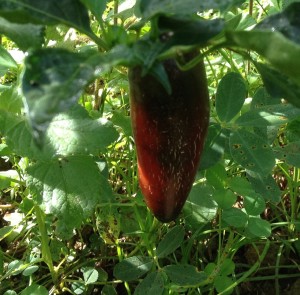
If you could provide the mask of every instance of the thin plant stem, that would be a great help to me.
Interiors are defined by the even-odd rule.
[[[41,241],[42,257],[44,261],[47,265],[51,274],[52,279],[55,284],[57,280],[57,275],[56,271],[54,267],[51,253],[49,245],[49,238],[47,232],[47,230],[45,224],[45,216],[41,209],[37,204],[35,207],[34,207],[40,234],[41,236]]]

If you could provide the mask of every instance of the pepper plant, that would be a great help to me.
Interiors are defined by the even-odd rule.
[[[0,207],[0,294],[225,294],[250,294],[264,288],[271,290],[261,282],[270,281],[275,294],[279,294],[289,286],[293,286],[299,277],[299,226],[300,76],[299,1],[181,0],[113,0],[0,0],[0,171],[1,202]],[[159,222],[145,205],[138,181],[137,156],[130,115],[128,71],[139,67],[143,91],[153,93],[154,88],[147,89],[147,76],[170,96],[174,88],[163,63],[175,58],[179,71],[187,72],[200,62],[205,65],[210,103],[210,119],[206,137],[202,137],[204,147],[193,184],[184,206],[178,217],[167,223]],[[191,52],[196,52],[192,59],[186,60],[179,58]],[[153,106],[158,102],[150,95]]]

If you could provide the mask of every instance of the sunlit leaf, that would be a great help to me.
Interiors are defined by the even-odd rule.
[[[46,162],[39,162],[28,168],[28,172],[29,176],[27,180],[27,184],[34,196],[36,202],[41,205],[47,214],[52,214],[57,218],[56,229],[58,236],[65,239],[70,238],[73,234],[73,229],[78,227],[93,211],[96,205],[102,202],[108,202],[113,195],[107,181],[101,174],[97,165],[91,157],[87,156],[75,156]]]
[[[30,48],[36,48],[41,47],[44,40],[44,28],[42,25],[30,24],[31,23],[24,24],[14,23],[9,21],[2,17],[0,17],[0,33],[8,37],[16,43],[20,50],[26,51]],[[0,14],[1,16],[1,11]]]

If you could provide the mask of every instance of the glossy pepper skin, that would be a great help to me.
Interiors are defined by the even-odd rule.
[[[142,76],[140,67],[129,69],[129,78],[132,126],[137,152],[139,183],[147,205],[158,219],[163,222],[168,222],[175,219],[179,214],[188,196],[195,178],[209,122],[209,97],[205,70],[203,61],[199,62],[196,66],[187,71],[182,71],[178,68],[174,59],[164,60],[164,66],[169,78],[172,89],[170,96],[157,79],[150,75]],[[183,56],[188,62],[196,53],[190,53]]]

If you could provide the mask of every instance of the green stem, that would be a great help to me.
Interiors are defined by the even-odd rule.
[[[114,25],[117,25],[118,23],[118,19],[116,15],[118,14],[118,0],[114,0]]]
[[[49,245],[49,237],[48,237],[46,228],[45,223],[45,216],[44,214],[38,205],[36,205],[35,208],[35,212],[40,233],[41,237],[42,253],[42,258],[43,260],[47,265],[50,271],[53,282],[56,283],[57,279],[57,274],[55,269],[53,265],[53,262],[51,253]]]
[[[232,290],[241,283],[244,282],[247,277],[248,277],[258,269],[261,263],[264,259],[267,253],[270,246],[270,242],[269,240],[265,240],[267,241],[263,251],[259,258],[253,266],[247,271],[236,281],[231,285],[220,293],[218,295],[226,294],[228,291]]]

